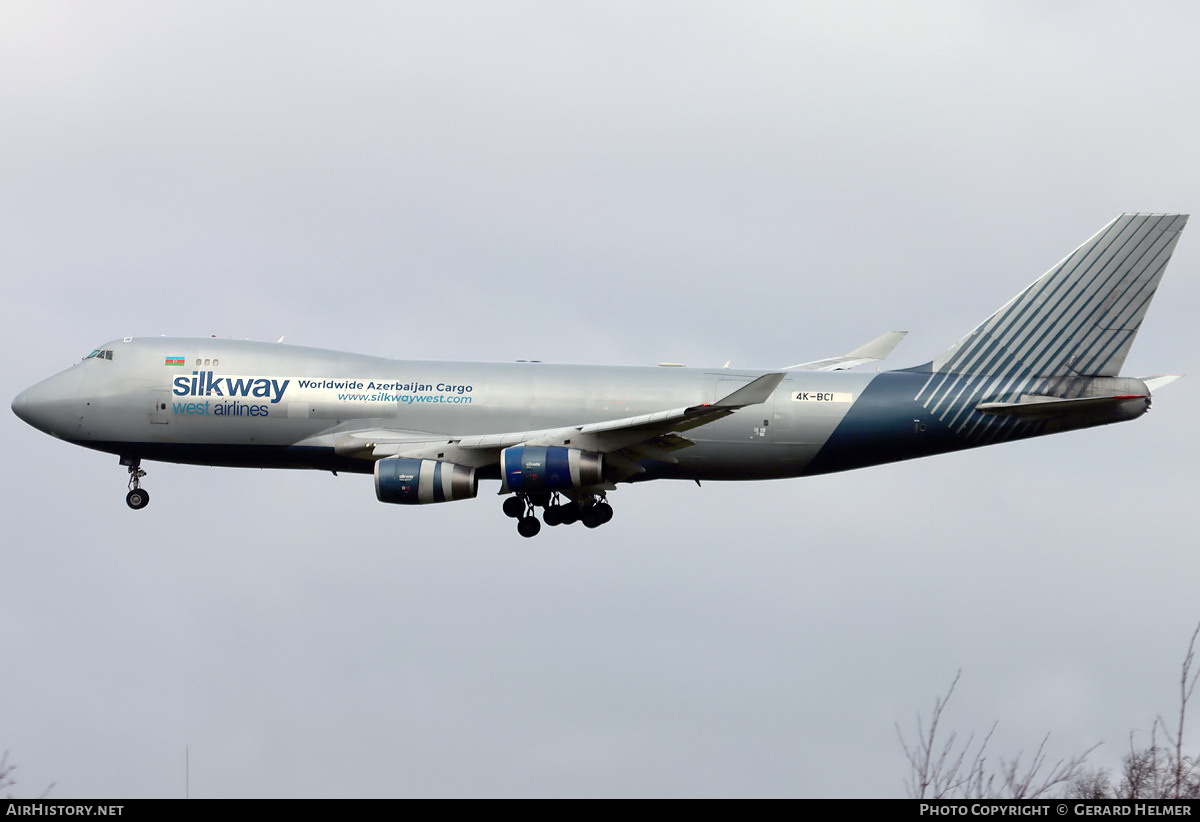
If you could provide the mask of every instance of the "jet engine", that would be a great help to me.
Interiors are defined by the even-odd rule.
[[[522,445],[505,448],[501,453],[502,485],[501,493],[527,493],[550,492],[599,485],[603,480],[603,454],[559,446],[536,446]]]
[[[402,504],[424,504],[474,498],[478,487],[475,469],[437,460],[392,457],[379,460],[375,463],[374,473],[377,498],[383,502]]]

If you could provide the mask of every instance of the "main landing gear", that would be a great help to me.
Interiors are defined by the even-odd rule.
[[[129,490],[126,496],[126,503],[131,509],[140,510],[148,504],[150,498],[148,492],[140,487],[140,479],[146,475],[145,471],[140,468],[140,458],[122,458],[120,464],[128,466],[129,480],[128,484]]]
[[[575,499],[562,500],[559,494],[536,493],[532,494],[517,494],[504,500],[503,509],[505,515],[518,520],[517,530],[520,535],[527,538],[537,535],[541,529],[542,522],[551,527],[581,522],[588,528],[596,528],[612,519],[613,511],[603,495],[585,495]],[[544,508],[541,521],[536,516],[536,507]]]

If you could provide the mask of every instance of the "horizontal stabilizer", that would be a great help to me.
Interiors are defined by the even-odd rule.
[[[1131,394],[1107,397],[1084,397],[1068,399],[1035,395],[1024,395],[1019,402],[1002,402],[982,403],[976,406],[976,410],[985,413],[1034,419],[1053,417],[1068,413],[1096,410],[1106,408],[1115,408],[1132,400],[1148,400],[1149,396],[1141,394]]]
[[[891,353],[908,332],[903,331],[888,332],[842,356],[788,366],[784,370],[832,371],[849,369],[860,365],[883,360]]]
[[[1157,375],[1148,377],[1141,378],[1141,381],[1153,392],[1177,380],[1182,378],[1183,375]]]

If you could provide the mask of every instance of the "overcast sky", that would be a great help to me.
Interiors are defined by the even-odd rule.
[[[36,2],[0,3],[0,304],[9,342],[0,379],[4,400],[116,336],[169,334],[268,339],[402,358],[718,365],[765,369],[842,353],[891,328],[911,331],[889,363],[897,368],[928,361],[1122,211],[1193,211],[1200,191],[1199,7],[1191,3],[410,2]],[[1048,731],[1051,760],[1102,743],[1090,762],[1111,768],[1158,715],[1175,716],[1179,664],[1200,611],[1196,518],[1200,226],[1186,230],[1124,372],[1193,374],[1159,392],[1152,413],[1134,423],[825,477],[763,483],[654,483],[617,491],[612,524],[518,537],[488,482],[474,501],[412,509],[378,504],[368,477],[145,464],[152,505],[130,512],[118,458],[62,444],[3,414],[5,546],[0,551],[0,747],[18,767],[13,795],[65,797],[182,797],[188,750],[192,796],[903,796],[906,764],[896,735],[964,670],[945,722],[964,734],[997,725],[993,755],[1031,751]]]

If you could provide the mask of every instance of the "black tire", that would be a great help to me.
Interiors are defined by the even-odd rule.
[[[520,519],[518,526],[518,533],[525,538],[531,538],[539,533],[541,527],[541,523],[535,516],[527,516]]]
[[[602,502],[596,505],[595,508],[600,518],[600,524],[604,524],[612,520],[613,514],[613,509],[608,503]]]
[[[513,496],[505,499],[503,503],[503,511],[506,516],[519,519],[525,514],[525,503],[523,499],[517,496]]]
[[[580,505],[576,502],[570,502],[561,506],[560,523],[569,525],[578,522],[580,517]]]
[[[583,510],[580,518],[584,525],[589,529],[598,527],[604,523],[603,515],[598,505],[593,505]]]
[[[547,526],[556,526],[562,523],[562,511],[560,506],[554,505],[550,505],[545,508],[542,519]]]
[[[147,506],[150,498],[148,492],[143,489],[134,489],[129,491],[126,497],[126,502],[129,507],[134,510],[139,510]]]

